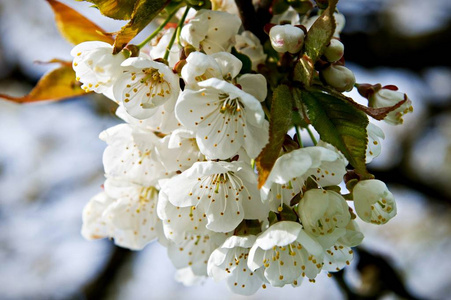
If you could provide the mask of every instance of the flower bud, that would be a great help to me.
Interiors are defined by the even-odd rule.
[[[355,209],[357,214],[363,221],[379,225],[387,222],[396,215],[396,202],[391,192],[390,192],[383,181],[372,179],[368,180],[359,181],[355,186],[353,190],[353,196]]]
[[[336,192],[317,189],[307,190],[299,204],[298,209],[299,216],[306,231],[316,236],[330,234],[337,228],[345,228],[350,220],[350,215],[348,205],[342,196]]]
[[[343,92],[352,90],[355,83],[355,77],[352,71],[344,66],[338,65],[331,65],[331,66],[321,71],[321,75],[325,82],[334,88],[338,91]]]
[[[344,45],[338,40],[333,38],[332,40],[331,38],[330,44],[325,48],[324,55],[327,61],[332,63],[337,61],[341,59],[344,53]]]
[[[402,115],[413,111],[412,103],[406,94],[397,91],[392,89],[390,85],[389,87],[384,87],[374,93],[370,94],[368,98],[370,107],[377,108],[394,106],[401,101],[406,100],[400,107],[390,112],[383,120],[392,125],[398,125],[403,123]]]
[[[271,28],[269,34],[272,46],[277,52],[282,53],[289,52],[294,54],[300,51],[302,47],[304,40],[305,35],[303,30],[300,28],[288,24],[286,25],[277,25]]]

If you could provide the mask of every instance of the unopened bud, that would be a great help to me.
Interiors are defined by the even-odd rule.
[[[336,89],[336,90],[341,92],[350,91],[353,89],[355,82],[355,77],[352,71],[344,66],[338,65],[332,65],[327,68],[321,71],[321,75],[325,82],[329,85]]]
[[[289,52],[293,54],[298,52],[301,50],[304,40],[305,35],[303,29],[290,25],[276,25],[270,29],[269,35],[270,37],[272,47],[278,52],[281,53]]]
[[[332,40],[331,38],[330,44],[326,47],[324,52],[324,56],[326,60],[332,63],[337,61],[341,59],[344,53],[344,45],[338,40],[333,38]]]

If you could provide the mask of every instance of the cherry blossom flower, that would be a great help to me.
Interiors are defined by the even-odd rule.
[[[205,53],[210,54],[222,51],[229,51],[232,45],[233,40],[241,25],[241,21],[238,16],[223,12],[200,9],[196,14],[182,29],[181,34],[181,38],[183,45],[191,45],[198,50],[203,50]]]
[[[262,199],[269,201],[270,208],[274,211],[279,210],[283,207],[283,203],[289,205],[291,199],[302,190],[305,181],[310,177],[314,179],[320,186],[336,185],[341,183],[343,176],[346,172],[346,162],[339,152],[320,146],[297,149],[285,154],[278,158],[265,183],[261,189]]]
[[[149,131],[142,130],[141,128],[126,124],[120,124],[106,130],[100,134],[100,138],[109,145],[105,150],[103,156],[103,160],[105,171],[107,177],[124,178],[146,186],[157,186],[158,180],[174,175],[168,173],[162,165],[155,153],[155,147],[160,143],[160,139],[156,135]]]
[[[340,237],[334,241],[332,246],[324,239],[319,238],[317,241],[325,247],[323,266],[323,270],[331,272],[339,271],[352,262],[354,254],[353,250],[350,248],[360,245],[363,239],[363,234],[361,233],[357,224],[354,220],[350,220],[348,224],[344,230],[341,228],[337,230]]]
[[[262,219],[267,217],[268,211],[267,207],[261,203],[259,192],[257,188],[256,176],[248,164],[241,162],[226,162],[222,161],[218,162],[208,161],[210,162],[197,162],[189,169],[167,181],[162,188],[161,193],[166,196],[169,201],[173,206],[182,208],[187,207],[191,210],[196,212],[196,220],[206,217],[208,221],[205,227],[210,230],[217,232],[226,232],[233,231],[240,222],[244,219]],[[176,222],[177,218],[175,220],[169,219],[170,223]]]
[[[112,92],[113,85],[122,72],[120,65],[126,58],[123,52],[113,55],[113,46],[107,43],[96,41],[87,41],[79,44],[72,49],[71,56],[74,57],[72,66],[76,74],[76,79],[83,83],[82,88],[87,92],[92,91],[103,94],[109,98],[116,101]]]
[[[115,98],[123,104],[127,112],[136,119],[145,119],[150,117],[156,113],[155,108],[166,103],[170,103],[176,99],[180,90],[179,85],[178,76],[174,74],[170,68],[164,64],[142,57],[133,57],[126,60],[121,64],[123,73],[118,78],[113,90]]]
[[[248,31],[243,31],[242,33],[236,36],[236,40],[235,47],[237,51],[249,57],[252,63],[252,70],[258,71],[258,65],[262,64],[266,61],[267,54],[265,54],[263,50],[263,46],[261,45],[260,41],[252,32]]]
[[[368,144],[366,150],[366,162],[367,164],[371,162],[374,158],[380,155],[382,149],[381,148],[381,140],[385,138],[385,135],[383,131],[378,127],[372,123],[369,123],[367,127],[368,139]]]
[[[210,158],[226,159],[235,156],[242,146],[252,159],[257,156],[268,140],[268,123],[264,118],[264,113],[260,103],[255,97],[243,91],[237,87],[227,82],[213,78],[198,83],[203,88],[198,91],[186,89],[180,96],[176,105],[175,112],[178,119],[184,126],[196,133],[196,140],[201,152]]]
[[[369,105],[371,107],[377,108],[393,106],[401,101],[408,100],[398,108],[388,114],[384,119],[385,122],[392,125],[398,125],[403,123],[403,115],[413,111],[412,102],[407,96],[407,95],[401,92],[398,92],[396,87],[391,86],[387,87],[383,87],[373,93],[368,97]]]
[[[222,244],[227,237],[227,234],[210,232],[210,234],[196,235],[190,235],[185,238],[183,242],[179,243],[170,242],[168,246],[168,255],[176,269],[190,268],[193,274],[197,276],[207,276],[207,267],[209,258],[211,254],[218,246]]]
[[[162,231],[161,220],[157,218],[156,209],[158,196],[158,192],[155,187],[149,186],[142,186],[126,180],[109,178],[105,182],[105,191],[92,198],[85,207],[83,213],[83,219],[82,234],[86,239],[113,238],[116,245],[135,250],[141,250],[150,242],[158,238],[163,236]]]
[[[247,266],[249,251],[256,239],[256,236],[252,235],[246,236],[232,236],[230,237],[210,255],[207,268],[209,277],[213,277],[217,281],[226,279],[229,289],[234,292],[243,295],[252,295],[258,290],[264,281],[262,272],[262,268],[258,269],[254,271],[250,271],[248,266]]]
[[[395,199],[384,183],[380,180],[373,179],[367,180],[359,181],[355,186],[352,192],[353,196],[355,209],[357,214],[363,221],[379,225],[384,224],[396,215],[397,212]]]
[[[147,244],[161,235],[161,222],[158,218],[156,212],[156,208],[158,196],[158,192],[155,187],[149,186],[143,186],[128,181],[108,178],[105,183],[105,193],[116,200],[106,208],[103,214],[103,218],[111,225],[110,237],[114,238],[116,244],[120,246],[135,250],[143,249]]]
[[[87,240],[100,239],[107,237],[109,233],[108,223],[102,217],[103,213],[108,206],[113,203],[114,199],[108,196],[105,192],[101,192],[93,197],[84,207],[82,217],[83,223],[81,231],[82,236]]]
[[[127,112],[123,105],[119,105],[116,111],[116,115],[127,123],[134,126],[138,127],[146,131],[150,131],[159,132],[164,134],[168,134],[177,129],[183,127],[177,119],[175,115],[174,109],[176,101],[173,100],[171,101],[159,106],[152,110],[154,114],[150,117],[142,120],[135,118],[128,113]]]
[[[176,243],[181,243],[186,240],[187,237],[195,235],[201,235],[208,234],[209,231],[206,227],[208,221],[205,212],[195,206],[186,206],[182,207],[173,205],[169,200],[164,188],[160,193],[159,196],[157,211],[159,217],[162,221],[164,233],[167,239]]]
[[[181,74],[186,84],[187,88],[195,90],[201,89],[198,85],[199,82],[212,78],[224,79],[229,82],[238,75],[242,67],[242,62],[230,53],[226,52],[220,52],[209,55],[204,54],[201,52],[192,52],[186,60],[187,64],[182,68]]]
[[[260,268],[264,269],[264,277],[269,281],[272,286],[280,287],[289,284],[296,286],[301,283],[302,278],[306,276],[311,279],[315,278],[317,274],[321,271],[323,250],[320,244],[307,234],[299,223],[290,221],[283,221],[274,224],[261,234],[256,240],[249,253],[248,260],[248,265],[250,270],[254,271]]]
[[[176,130],[169,135],[165,136],[161,141],[161,144],[156,147],[156,151],[160,161],[168,172],[181,172],[191,167],[196,162],[206,161],[205,156],[201,153],[197,145],[194,133],[192,131],[181,128]]]

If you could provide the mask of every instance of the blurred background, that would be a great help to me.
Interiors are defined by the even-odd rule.
[[[251,297],[241,297],[230,293],[224,283],[209,280],[198,286],[187,288],[174,280],[175,269],[167,257],[165,249],[156,243],[148,245],[143,251],[133,252],[116,247],[109,240],[85,241],[80,234],[82,208],[104,183],[102,156],[105,145],[98,137],[99,132],[121,122],[114,116],[111,101],[96,95],[61,102],[20,105],[0,100],[0,299],[213,299],[275,299],[290,298],[333,299],[451,299],[451,169],[451,0],[341,0],[338,7],[346,17],[347,24],[341,36],[346,48],[345,52],[346,64],[354,72],[359,83],[395,84],[413,100],[414,113],[406,116],[404,126],[392,127],[380,122],[374,122],[385,130],[386,138],[382,145],[382,155],[370,164],[371,172],[386,183],[397,199],[398,216],[382,227],[360,223],[365,239],[351,267],[331,278],[322,273],[314,283],[304,282],[300,288],[269,288]],[[0,93],[18,96],[28,93],[42,74],[55,66],[33,63],[56,58],[70,60],[71,46],[58,34],[50,6],[43,0],[0,0]],[[109,32],[117,31],[124,23],[108,21],[87,3],[70,0],[60,0],[81,12]]]

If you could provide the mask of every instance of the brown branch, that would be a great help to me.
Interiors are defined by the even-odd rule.
[[[270,21],[271,15],[269,12],[269,7],[272,1],[260,1],[258,6],[256,10],[251,0],[235,0],[236,5],[237,5],[244,29],[250,31],[259,38],[262,44],[269,38],[263,29],[265,24]]]
[[[88,300],[105,299],[107,295],[109,287],[114,282],[120,271],[121,267],[131,259],[134,253],[130,250],[114,246],[113,250],[109,259],[93,280],[86,284],[82,291],[83,298]]]

